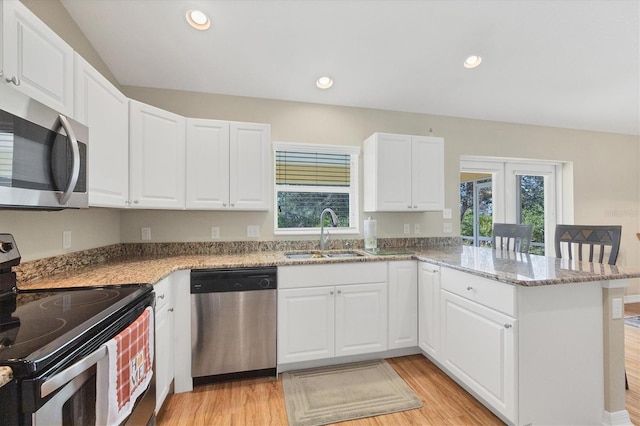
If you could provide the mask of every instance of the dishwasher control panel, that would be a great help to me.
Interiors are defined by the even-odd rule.
[[[266,268],[237,268],[211,269],[191,270],[191,294],[218,292],[251,291],[254,290],[268,290],[277,288],[277,280],[276,267],[270,267]]]

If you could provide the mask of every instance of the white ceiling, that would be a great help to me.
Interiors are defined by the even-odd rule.
[[[165,0],[60,0],[121,84],[402,111],[640,135],[640,0],[497,0],[493,1],[391,0],[241,0],[217,1]],[[189,27],[184,19],[187,9],[200,8],[213,19],[210,30],[201,33]],[[332,89],[323,91],[315,87],[315,80],[326,73],[336,81]],[[465,69],[462,62],[470,54],[482,55],[483,62],[477,69]]]

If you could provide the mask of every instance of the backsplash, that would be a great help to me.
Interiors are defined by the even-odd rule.
[[[264,251],[318,250],[318,239],[310,240],[291,241],[287,240],[277,241],[200,242],[172,243],[128,243],[111,245],[93,249],[25,262],[14,268],[19,283],[46,277],[60,273],[76,270],[108,262],[113,260],[136,259],[148,257],[163,257],[179,255],[207,255],[244,253]],[[435,248],[442,248],[458,246],[462,243],[460,237],[427,237],[423,238],[382,238],[377,240],[378,248],[382,249]],[[350,240],[333,240],[329,242],[327,249],[331,250],[364,249],[364,239]]]

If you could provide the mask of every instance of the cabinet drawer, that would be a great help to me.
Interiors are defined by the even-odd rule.
[[[515,287],[509,284],[499,282],[467,273],[443,267],[441,270],[441,288],[464,298],[471,300],[498,311],[514,317],[516,316],[515,303]]]
[[[166,278],[153,285],[156,296],[156,305],[155,309],[157,312],[170,302],[170,279]]]

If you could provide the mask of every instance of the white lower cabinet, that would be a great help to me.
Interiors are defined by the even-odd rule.
[[[387,350],[387,297],[386,262],[358,263],[288,266],[278,268],[278,364],[326,359],[335,357],[379,352]]]
[[[417,286],[418,282],[417,273],[417,261],[411,260],[409,261],[394,261],[388,262],[388,309],[389,313],[388,318],[388,348],[391,349],[414,347],[418,345],[418,291]]]
[[[440,309],[440,270],[439,266],[434,265],[423,262],[419,262],[418,271],[418,284],[419,338],[419,347],[434,359],[438,358],[438,353],[440,333],[439,325],[440,321],[439,315]]]
[[[173,350],[174,342],[174,309],[173,290],[170,277],[163,279],[153,286],[156,294],[155,327],[155,372],[154,370],[156,385],[156,414],[158,413],[165,399],[169,393],[172,382],[174,378],[174,354]]]
[[[508,419],[513,419],[515,415],[515,396],[516,392],[515,379],[515,348],[517,328],[515,319],[489,308],[444,290],[441,290],[441,345],[439,353],[440,362],[452,373]]]

